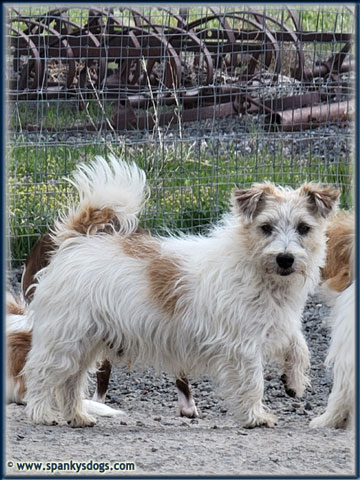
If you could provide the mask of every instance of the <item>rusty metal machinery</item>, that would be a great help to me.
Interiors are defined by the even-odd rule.
[[[93,122],[83,126],[86,130],[110,129],[119,131],[129,129],[151,129],[155,126],[170,125],[180,120],[184,122],[224,116],[258,114],[264,115],[264,125],[272,129],[297,130],[315,127],[329,121],[346,122],[353,117],[354,102],[348,78],[353,69],[353,53],[354,37],[352,33],[317,32],[302,31],[298,16],[293,8],[285,7],[281,19],[251,7],[229,10],[207,7],[207,14],[193,20],[187,8],[157,8],[167,20],[166,24],[136,8],[126,8],[108,9],[86,8],[86,21],[81,24],[71,19],[68,8],[58,8],[37,16],[24,14],[14,8],[8,11],[8,42],[11,61],[7,69],[10,101],[54,99],[72,99],[82,104],[92,98],[100,98],[111,105],[109,120],[100,125]],[[320,61],[308,62],[306,56],[306,45],[319,43],[332,44],[331,55]],[[44,130],[40,122],[23,125],[23,130]]]

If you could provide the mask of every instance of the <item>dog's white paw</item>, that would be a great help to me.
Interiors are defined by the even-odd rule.
[[[195,403],[190,393],[189,392],[189,396],[186,396],[182,391],[178,391],[178,403],[179,415],[182,417],[194,418],[199,417],[199,414]]]
[[[310,385],[310,382],[308,378],[304,375],[303,374],[302,378],[297,381],[296,381],[285,374],[281,375],[281,380],[284,385],[284,387],[286,394],[292,398],[301,398],[304,394],[306,387]]]
[[[270,428],[274,428],[277,423],[277,419],[275,415],[271,413],[266,412],[262,412],[264,413],[253,415],[251,420],[243,426],[246,428],[250,429],[252,428],[264,426]]]
[[[183,406],[179,408],[179,413],[181,417],[194,418],[200,417],[199,416],[199,414],[195,404],[192,406]]]
[[[339,416],[334,417],[326,412],[325,413],[315,418],[310,422],[309,427],[312,428],[346,428],[348,423],[348,417],[346,416],[343,418],[339,418]]]
[[[315,418],[312,420],[311,421],[309,425],[310,428],[317,428],[328,427],[326,418],[324,418],[324,415],[320,415],[320,416]]]
[[[66,423],[73,428],[92,427],[97,424],[96,423],[96,419],[90,415],[78,414]]]
[[[25,409],[26,413],[30,421],[36,424],[41,424],[53,426],[59,424],[59,412],[52,409],[46,403],[44,407],[44,405],[39,403],[34,405],[32,402],[31,404],[27,403]]]

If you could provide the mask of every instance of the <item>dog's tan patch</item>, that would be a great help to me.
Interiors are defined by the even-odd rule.
[[[24,307],[18,304],[8,300],[6,303],[6,312],[7,314],[20,315],[24,315],[25,311],[24,312]]]
[[[149,235],[145,235],[141,233],[134,233],[134,234],[121,238],[121,245],[123,250],[125,254],[131,257],[143,259],[150,259],[159,255],[160,255],[160,249],[159,242],[153,238]]]
[[[11,332],[7,334],[7,350],[6,354],[7,358],[7,370],[8,374],[18,386],[17,393],[18,398],[23,398],[26,392],[25,380],[23,375],[19,376],[19,374],[25,365],[26,359],[31,347],[32,336],[31,332],[20,331],[18,332]]]
[[[91,207],[86,208],[80,210],[82,211],[73,216],[70,220],[69,225],[69,229],[77,232],[84,235],[89,233],[94,234],[100,228],[102,228],[114,218],[115,214],[114,209],[106,207],[101,209],[95,209]]]
[[[182,283],[181,271],[178,265],[170,258],[162,256],[158,256],[153,258],[152,258],[148,265],[148,273],[150,280],[151,295],[163,310],[170,315],[174,315],[177,305],[181,295],[180,290]]]
[[[322,270],[322,277],[329,287],[336,291],[343,291],[352,281],[351,275],[353,258],[353,252],[355,237],[355,228],[353,215],[345,212],[340,212],[332,221],[327,230],[327,238],[328,236],[326,265]]]
[[[139,234],[134,234],[121,239],[121,245],[125,254],[132,257],[142,259],[146,261],[145,267],[149,280],[150,289],[149,291],[151,299],[156,302],[161,309],[170,315],[174,314],[181,295],[180,290],[182,286],[182,279],[181,270],[176,262],[168,256],[162,253],[159,241],[147,235]]]

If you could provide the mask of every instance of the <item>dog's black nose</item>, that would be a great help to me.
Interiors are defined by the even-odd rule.
[[[286,253],[281,253],[283,254],[278,254],[276,258],[277,264],[278,264],[280,268],[287,269],[291,267],[293,265],[294,261],[294,257],[292,254]]]

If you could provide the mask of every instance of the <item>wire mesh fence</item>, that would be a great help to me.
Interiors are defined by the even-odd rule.
[[[118,156],[135,162],[147,171],[152,194],[142,218],[142,225],[153,230],[173,229],[200,232],[228,209],[229,193],[235,184],[244,185],[266,180],[295,187],[308,180],[336,184],[341,190],[341,205],[346,208],[351,207],[353,118],[354,114],[354,11],[348,6],[304,5],[299,8],[241,4],[218,8],[214,6],[168,7],[79,7],[25,6],[18,9],[7,7],[7,40],[6,73],[7,86],[8,238],[13,266],[23,261],[32,246],[75,194],[65,179],[80,162],[89,162],[96,154]]]

